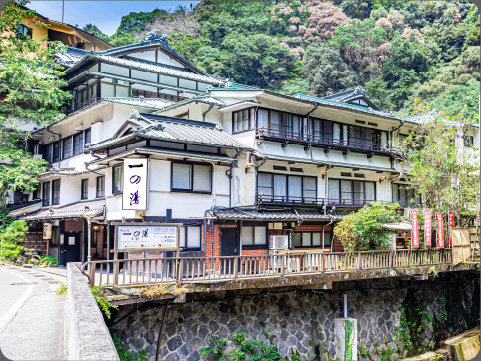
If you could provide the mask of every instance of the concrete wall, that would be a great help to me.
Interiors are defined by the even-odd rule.
[[[186,304],[170,304],[161,340],[160,359],[165,361],[180,360],[211,360],[201,355],[202,350],[213,337],[232,339],[234,332],[245,332],[249,338],[254,337],[266,341],[265,331],[271,341],[278,343],[281,355],[290,354],[291,347],[297,349],[305,360],[336,360],[336,355],[334,339],[334,320],[343,316],[343,293],[348,294],[348,316],[357,320],[358,360],[379,360],[382,353],[389,347],[394,351],[393,359],[397,359],[416,354],[439,347],[442,340],[479,326],[479,272],[450,272],[441,274],[433,280],[427,281],[402,280],[397,278],[333,283],[333,290],[314,290],[300,289],[296,291],[274,290],[257,295],[248,295],[253,290],[240,293],[218,292],[199,297],[187,296]],[[138,306],[121,306],[119,311],[109,322],[115,322],[127,316],[111,329],[124,341],[123,348],[134,354],[144,347],[152,361],[155,356],[157,339],[164,305]],[[405,341],[409,334],[412,346],[408,347]],[[413,323],[413,327],[403,327],[405,321]]]
[[[66,343],[68,360],[119,360],[119,358],[108,330],[105,324],[103,316],[91,292],[85,277],[80,271],[80,263],[68,263],[67,268],[68,273],[67,278],[66,328]]]

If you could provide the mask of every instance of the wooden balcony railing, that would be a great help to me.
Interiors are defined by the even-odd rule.
[[[311,206],[322,207],[324,204],[324,200],[323,198],[296,196],[284,196],[272,195],[258,194],[257,200],[259,204],[265,204],[288,205],[294,205]]]
[[[67,116],[80,111],[88,107],[97,103],[103,99],[98,97],[97,97],[93,97],[91,98],[85,102],[80,104],[75,107],[70,108],[65,110],[64,114]]]
[[[186,284],[191,283],[201,283],[207,281],[232,281],[240,279],[268,278],[354,271],[387,269],[414,266],[427,266],[447,264],[451,264],[451,249],[424,249],[410,250],[397,250],[356,252],[314,253],[298,252],[285,254],[258,256],[206,257],[167,257],[100,261],[93,261],[82,264],[81,271],[89,277],[91,286],[113,284],[123,286],[145,284],[157,284],[177,282]],[[90,274],[85,273],[90,263]]]
[[[391,145],[387,144],[376,144],[368,140],[356,139],[347,140],[335,139],[331,137],[320,136],[315,134],[308,134],[295,132],[287,130],[280,130],[269,128],[258,128],[256,131],[258,138],[271,139],[282,141],[287,143],[308,144],[336,149],[340,149],[358,151],[366,153],[372,153],[385,154],[396,153],[398,150]]]

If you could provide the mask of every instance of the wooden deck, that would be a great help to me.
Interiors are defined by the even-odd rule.
[[[300,252],[277,255],[261,256],[207,257],[170,257],[148,258],[126,260],[92,261],[89,274],[87,271],[89,262],[83,264],[81,270],[89,277],[91,286],[107,285],[132,286],[138,285],[171,283],[192,284],[209,282],[283,278],[281,277],[349,273],[357,271],[383,270],[430,266],[450,265],[452,260],[451,249],[419,249],[417,250],[399,250],[356,252]]]

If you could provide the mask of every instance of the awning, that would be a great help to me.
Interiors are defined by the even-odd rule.
[[[389,223],[383,224],[382,228],[386,230],[396,231],[397,230],[410,231],[412,228],[410,224],[406,222],[391,222],[393,223]]]
[[[34,200],[32,201],[31,201],[19,204],[7,206],[7,211],[9,211],[9,215],[13,217],[19,216],[23,214],[30,213],[38,210],[41,206],[41,201],[39,200]]]
[[[73,203],[64,206],[53,208],[53,207],[41,209],[37,211],[17,218],[26,221],[39,221],[57,219],[75,219],[82,218],[86,212],[94,212],[96,217],[104,217],[105,199],[97,199],[93,200]]]
[[[212,213],[220,220],[257,220],[280,221],[328,221],[326,222],[334,221],[338,221],[342,219],[342,216],[338,215],[326,215],[316,212],[297,212],[290,210],[267,210],[269,209],[258,210],[251,208],[234,207],[234,208],[213,209]]]

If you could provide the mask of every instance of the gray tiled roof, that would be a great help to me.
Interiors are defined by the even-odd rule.
[[[52,208],[42,209],[24,216],[18,217],[20,219],[27,221],[39,221],[51,219],[61,219],[82,218],[85,212],[95,212],[97,217],[104,215],[105,199],[97,199],[95,200],[78,202],[55,208],[51,207]]]
[[[261,220],[284,221],[294,221],[298,220],[311,221],[325,221],[338,220],[342,219],[342,216],[335,215],[337,216],[326,215],[315,212],[302,212],[298,211],[297,213],[291,210],[271,210],[265,209],[260,211],[255,208],[243,208],[240,207],[236,208],[213,209],[213,213],[218,219],[225,220],[243,219],[244,220]]]

